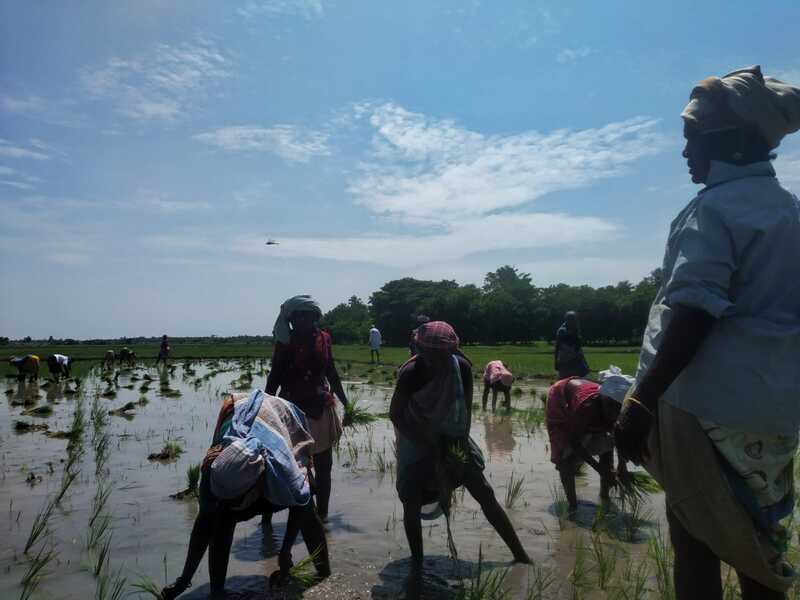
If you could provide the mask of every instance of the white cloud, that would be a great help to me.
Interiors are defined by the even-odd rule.
[[[264,247],[262,236],[247,236],[233,240],[230,249],[236,253],[260,256],[300,257],[374,263],[400,268],[451,262],[481,252],[570,245],[590,239],[604,242],[619,235],[620,227],[600,217],[530,212],[529,205],[545,194],[587,186],[596,181],[622,174],[631,162],[661,150],[667,142],[656,130],[656,120],[640,117],[583,131],[562,130],[544,134],[532,130],[510,135],[486,135],[463,128],[451,120],[438,120],[415,114],[391,103],[362,110],[373,135],[372,152],[348,185],[357,202],[375,215],[388,217],[407,230],[402,234],[327,238],[281,238],[281,246]]]
[[[575,63],[592,55],[597,53],[596,49],[585,47],[569,48],[562,49],[557,55],[556,59],[559,64]]]
[[[248,20],[253,20],[260,17],[273,18],[281,16],[300,16],[307,19],[321,17],[324,11],[322,0],[249,0],[245,5],[237,9],[237,14]]]
[[[779,180],[784,183],[800,184],[800,154],[786,156],[780,155],[775,162],[775,167]]]
[[[273,153],[291,162],[307,162],[314,156],[331,154],[327,144],[327,135],[313,131],[306,131],[291,125],[277,125],[270,127],[263,127],[251,125],[225,127],[193,136],[197,140],[228,151],[253,152],[268,152]]]
[[[13,113],[27,115],[41,112],[45,106],[45,102],[42,97],[31,95],[23,97],[17,97],[6,95],[0,95],[0,109]]]
[[[568,245],[590,238],[597,241],[613,239],[618,233],[618,227],[601,219],[589,217],[577,217],[561,214],[528,213],[508,215],[494,215],[451,222],[447,231],[436,234],[413,234],[366,237],[334,238],[280,238],[280,246],[265,246],[263,236],[245,236],[235,239],[231,247],[234,252],[256,256],[307,257],[322,259],[374,263],[396,267],[408,267],[457,260],[478,252],[564,245]]]
[[[41,181],[39,177],[32,176],[13,168],[1,165],[0,166],[0,177],[5,178],[0,180],[0,184],[22,190],[30,190],[35,188],[35,184]]]
[[[211,89],[221,81],[231,76],[233,60],[213,42],[204,38],[197,38],[194,42],[178,45],[158,44],[148,53],[128,59],[113,57],[100,69],[82,71],[81,78],[85,90],[93,97],[110,100],[117,112],[126,117],[141,121],[157,120],[171,121],[184,117],[192,105],[205,98]]]
[[[17,143],[13,143],[0,138],[0,156],[11,158],[26,159],[43,160],[50,159],[49,155],[41,151],[41,148],[35,145],[31,145],[27,148]]]
[[[476,216],[523,205],[551,192],[583,187],[597,180],[620,175],[628,164],[642,157],[658,152],[667,143],[656,130],[657,120],[639,117],[593,129],[578,131],[559,130],[548,134],[530,131],[504,136],[488,136],[459,127],[451,121],[429,119],[392,104],[386,104],[375,109],[370,120],[375,130],[376,157],[350,185],[350,190],[359,202],[374,212],[398,217],[406,221],[439,223],[450,215],[459,217]]]
[[[168,234],[144,236],[141,241],[143,245],[150,247],[154,246],[162,249],[179,250],[185,250],[204,249],[209,247],[209,242],[205,239],[199,236]]]

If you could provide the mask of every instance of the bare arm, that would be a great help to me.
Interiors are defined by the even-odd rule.
[[[704,310],[680,305],[675,305],[672,318],[665,332],[663,341],[650,368],[635,392],[635,397],[653,413],[657,413],[657,404],[659,400],[673,382],[694,357],[700,347],[711,331],[716,319]]]
[[[273,352],[270,371],[266,382],[265,393],[272,395],[276,395],[278,391],[282,386],[285,381],[286,371],[288,367],[288,353],[284,346],[278,342],[276,342]]]
[[[334,362],[332,358],[326,372],[326,376],[331,386],[333,392],[346,409],[348,403],[346,395],[339,375]]]

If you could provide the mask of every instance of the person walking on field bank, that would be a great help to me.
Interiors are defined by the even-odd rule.
[[[380,331],[373,325],[369,332],[369,339],[371,362],[380,364],[380,349],[382,341]]]
[[[515,562],[531,562],[508,517],[499,504],[492,488],[483,473],[484,463],[481,451],[469,436],[473,390],[471,364],[459,350],[459,338],[449,324],[439,321],[423,324],[417,329],[415,344],[418,353],[399,369],[397,382],[390,406],[390,418],[397,431],[397,473],[396,488],[403,507],[404,526],[412,557],[412,572],[408,581],[408,598],[418,598],[421,591],[423,556],[421,517],[423,505],[438,502],[447,520],[448,540],[453,554],[455,549],[450,533],[449,514],[452,492],[463,484],[480,505],[485,516],[512,552]]]
[[[72,360],[70,357],[60,354],[52,354],[47,357],[48,369],[57,383],[62,375],[66,378],[70,377],[70,372]]]
[[[490,389],[492,393],[492,412],[495,412],[498,393],[501,392],[504,394],[506,410],[510,410],[511,406],[511,400],[510,396],[511,386],[514,380],[513,374],[507,368],[501,360],[487,362],[483,375],[483,384],[482,407],[485,412],[487,406],[489,393]]]
[[[554,351],[555,369],[558,373],[559,381],[573,376],[584,377],[589,373],[590,369],[583,353],[578,316],[574,311],[568,311],[564,317],[564,321],[557,331]]]
[[[644,464],[665,489],[668,521],[675,554],[675,587],[677,599],[722,599],[720,559],[736,568],[744,600],[782,599],[796,576],[784,558],[790,533],[780,523],[794,508],[793,459],[797,450],[800,421],[800,380],[797,376],[800,336],[800,201],[779,184],[770,161],[783,136],[800,129],[800,89],[763,76],[758,66],[717,77],[706,78],[695,87],[682,114],[686,144],[684,152],[693,182],[706,185],[672,223],[663,264],[664,282],[652,306],[644,337],[635,387],[622,410],[614,431],[619,453],[635,462]]]
[[[617,474],[622,480],[627,473],[626,464],[622,457],[618,457],[618,467],[616,476],[613,470],[613,458],[614,442],[611,434],[626,393],[633,381],[632,377],[621,374],[618,368],[612,367],[607,371],[601,371],[602,385],[579,377],[564,378],[549,388],[546,409],[546,423],[550,445],[551,459],[559,473],[568,503],[569,511],[573,514],[578,508],[575,478],[579,466],[586,461],[601,477],[601,500],[608,501],[610,489],[617,484]],[[593,456],[600,456],[596,461]]]
[[[273,332],[275,343],[271,369],[266,384],[266,392],[271,395],[278,394],[295,404],[307,417],[311,435],[314,440],[313,459],[318,514],[325,521],[328,516],[333,458],[332,450],[342,433],[342,423],[335,409],[335,396],[347,410],[348,402],[333,358],[331,338],[328,332],[320,330],[318,326],[322,313],[318,303],[309,295],[299,295],[289,299],[282,304]]]
[[[256,390],[250,394],[227,396],[223,402],[212,439],[212,444],[202,463],[199,490],[199,511],[192,530],[184,568],[177,580],[163,589],[160,596],[164,600],[172,600],[188,589],[205,551],[209,550],[208,565],[212,597],[223,596],[230,551],[236,524],[257,516],[289,509],[287,528],[278,558],[279,570],[270,577],[271,586],[287,579],[293,563],[291,551],[298,533],[302,533],[310,556],[316,554],[314,561],[318,576],[327,577],[330,573],[328,550],[323,527],[315,511],[307,474],[312,439],[308,432],[305,417],[289,402]]]
[[[18,370],[17,380],[23,381],[27,378],[32,382],[38,379],[39,375],[40,358],[36,355],[31,354],[21,357],[16,357],[12,356],[7,361]]]
[[[163,335],[162,338],[158,355],[155,365],[157,367],[161,361],[166,366],[168,361],[169,355],[171,351],[171,347],[167,335]]]

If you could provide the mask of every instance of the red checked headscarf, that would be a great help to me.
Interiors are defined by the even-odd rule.
[[[424,324],[417,328],[415,335],[415,343],[421,350],[446,351],[453,353],[458,349],[459,343],[459,339],[454,329],[447,323],[443,321],[432,321]]]

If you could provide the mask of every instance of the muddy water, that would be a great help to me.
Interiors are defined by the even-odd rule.
[[[146,372],[154,378],[144,406],[137,406],[130,419],[111,416],[105,429],[112,437],[107,480],[113,484],[107,510],[113,517],[109,568],[127,577],[129,584],[143,574],[159,584],[175,578],[181,569],[196,508],[195,500],[173,500],[169,496],[185,487],[187,467],[201,460],[210,440],[222,394],[240,374],[238,363],[217,363],[226,370],[196,387],[178,366],[169,384],[183,394],[176,399],[160,395],[156,370],[122,371],[116,398],[98,400],[106,411],[140,399],[140,379]],[[393,429],[383,418],[367,428],[347,429],[335,458],[329,537],[334,577],[305,592],[304,597],[349,598],[400,598],[408,569],[408,552],[402,525],[402,509],[395,492],[393,468],[381,474],[376,466],[379,452],[393,464]],[[475,409],[471,434],[485,453],[487,475],[502,503],[511,476],[524,477],[523,491],[509,515],[531,557],[546,576],[556,580],[544,597],[570,597],[577,545],[589,546],[592,523],[597,513],[598,477],[591,471],[577,481],[581,508],[575,520],[559,519],[552,494],[558,478],[549,461],[546,432],[517,417],[486,414]],[[5,541],[0,546],[0,598],[18,598],[23,590],[19,583],[30,563],[22,553],[37,512],[59,490],[68,441],[45,436],[42,432],[17,434],[12,426],[16,419],[48,424],[50,432],[69,429],[79,397],[64,395],[64,386],[38,387],[6,381],[6,401],[0,404],[0,530]],[[46,539],[55,547],[57,556],[32,597],[49,599],[93,597],[97,579],[92,574],[93,555],[85,550],[92,502],[97,489],[90,414],[93,398],[108,386],[94,376],[83,383],[83,403],[87,421],[80,475],[52,514]],[[484,569],[509,568],[506,580],[514,597],[524,597],[536,570],[510,563],[510,554],[468,495],[459,494],[452,527],[459,556],[457,563],[448,557],[444,519],[424,523],[426,598],[448,597],[458,582],[476,569],[480,552]],[[276,553],[285,525],[286,512],[274,516],[272,529],[255,520],[238,525],[229,568],[228,588],[232,598],[268,598],[266,577],[277,567]],[[392,389],[347,381],[348,394],[376,413],[387,413]],[[626,553],[625,564],[642,560],[652,527],[643,525],[630,544],[623,529],[612,526],[609,541]],[[167,440],[179,441],[185,451],[176,461],[148,462],[148,454],[159,451]],[[206,598],[208,589],[204,561],[184,599]],[[54,407],[53,416],[43,418],[19,416],[33,402]],[[653,524],[663,519],[663,498],[653,497],[647,505]],[[539,403],[526,388],[513,406],[524,409]],[[597,587],[594,573],[583,584],[586,591]],[[301,542],[294,551],[295,562],[306,554]],[[208,372],[208,367],[195,365],[198,377]],[[254,384],[261,385],[264,378],[257,375]],[[595,591],[587,597],[606,597]]]

